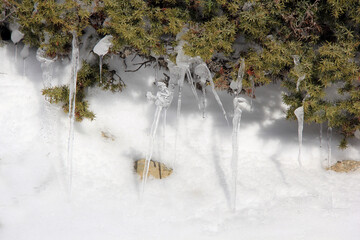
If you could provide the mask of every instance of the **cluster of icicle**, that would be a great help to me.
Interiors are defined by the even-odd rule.
[[[188,56],[184,53],[183,48],[185,41],[181,40],[175,50],[177,51],[176,64],[167,59],[170,76],[168,88],[164,83],[157,82],[159,89],[155,96],[148,92],[147,96],[149,100],[154,102],[156,106],[156,109],[153,123],[150,132],[149,144],[146,156],[141,190],[141,196],[144,192],[148,174],[150,161],[152,156],[154,143],[161,113],[164,109],[164,124],[166,123],[166,110],[171,104],[176,86],[178,87],[177,117],[175,143],[175,154],[177,146],[179,123],[181,115],[182,93],[183,86],[186,77],[188,81],[200,111],[205,118],[206,98],[206,94],[205,89],[207,85],[207,82],[209,82],[214,96],[223,113],[225,119],[228,123],[227,115],[222,103],[215,89],[215,87],[210,70],[200,57],[195,57],[195,58]],[[203,95],[201,101],[199,98],[195,86],[195,82],[192,75],[192,69],[194,68],[193,72],[195,76],[202,88]],[[173,167],[177,157],[175,155],[172,165]],[[164,129],[166,128],[165,124]]]

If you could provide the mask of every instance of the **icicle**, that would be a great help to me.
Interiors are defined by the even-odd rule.
[[[323,123],[320,123],[320,132],[319,136],[320,146],[320,152],[322,148],[322,143],[323,129]]]
[[[100,79],[100,83],[102,83],[102,65],[103,55],[99,56],[99,68],[100,74],[99,72]]]
[[[230,87],[232,90],[237,92],[237,94],[240,94],[242,90],[242,85],[243,79],[245,72],[245,61],[242,57],[241,59],[240,66],[239,65],[238,75],[236,81],[231,81],[230,86]]]
[[[161,151],[163,155],[163,161],[166,161],[166,132],[167,116],[167,110],[165,107],[163,114],[163,134],[162,145],[162,149]]]
[[[204,119],[205,117],[206,101],[206,95],[205,86],[206,85],[202,86],[202,94],[203,92],[202,101],[202,113]]]
[[[20,53],[21,58],[22,56],[23,62],[23,74],[25,77],[26,73],[25,62],[27,57],[29,56],[29,45],[25,44],[23,48]]]
[[[203,87],[206,86],[206,81],[209,81],[215,98],[218,104],[222,110],[224,116],[229,126],[229,123],[226,112],[220,99],[215,89],[215,86],[210,71],[205,63],[201,63],[196,67],[194,71],[196,75],[200,78],[200,81]]]
[[[18,48],[18,44],[15,44],[15,64],[17,62]]]
[[[251,98],[250,103],[251,107],[251,111],[253,111],[253,102],[255,87],[254,81],[254,77],[251,75],[249,78],[251,82]]]
[[[19,30],[16,30],[12,31],[11,35],[11,39],[12,41],[15,45],[15,62],[17,62],[18,43],[23,39],[24,35],[24,34],[19,31]]]
[[[76,32],[73,32],[72,49],[72,57],[71,61],[72,73],[72,77],[69,86],[69,128],[68,145],[67,160],[66,164],[68,177],[68,188],[69,194],[71,197],[72,188],[73,166],[73,152],[74,130],[75,111],[76,107],[76,89],[77,75],[79,64],[79,46]]]
[[[150,134],[148,151],[146,155],[145,164],[143,172],[143,176],[141,192],[141,196],[142,196],[144,192],[148,174],[150,162],[153,152],[153,148],[159,121],[162,109],[167,109],[170,105],[172,101],[173,95],[171,91],[166,87],[165,83],[161,82],[158,82],[157,85],[159,89],[156,95],[157,96],[152,95],[149,91],[147,94],[147,98],[151,101],[154,101],[156,106],[156,110],[154,120],[151,129]]]
[[[215,86],[213,81],[211,77],[210,79],[210,83],[212,90],[213,93],[217,102],[218,102],[218,104],[222,110],[224,116],[226,120],[228,125],[229,125],[229,123],[226,112],[218,95],[215,89]]]
[[[111,46],[112,46],[112,41],[111,43],[113,36],[111,35],[107,35],[99,41],[94,47],[93,50],[99,57],[100,79],[100,83],[102,83],[102,64],[103,56],[107,54],[108,53]]]
[[[298,158],[299,166],[302,166],[301,162],[302,154],[302,136],[303,130],[304,114],[304,110],[303,106],[299,107],[294,111],[294,113],[297,118],[298,122],[298,133],[299,149]]]
[[[331,156],[332,152],[331,149],[332,151],[331,147],[332,133],[332,127],[328,126],[327,133],[327,140],[328,156],[328,169],[330,168],[331,164]],[[328,124],[329,126],[329,123]]]
[[[231,208],[234,212],[236,209],[236,196],[237,183],[238,161],[238,156],[239,148],[238,139],[240,128],[241,118],[243,110],[243,109],[250,110],[249,104],[248,104],[247,100],[241,97],[235,97],[233,101],[234,109],[234,116],[232,122],[233,126],[232,137],[232,160],[231,164],[233,183],[233,199]]]
[[[144,169],[143,171],[142,182],[141,195],[145,194],[144,193],[145,187],[147,180],[149,169],[150,162],[152,157],[153,149],[155,138],[160,116],[162,108],[161,106],[157,106],[156,109],[154,120],[151,129],[149,143],[148,151],[146,156]]]
[[[43,80],[43,84],[44,88],[48,88],[51,87],[52,76],[53,70],[52,65],[57,58],[58,57],[51,59],[46,55],[46,51],[44,49],[38,48],[37,52],[36,53],[36,59],[41,63],[41,67],[43,72],[42,74]]]
[[[185,71],[186,71],[187,78],[188,78],[191,89],[195,97],[198,104],[198,107],[201,112],[201,106],[200,102],[195,86],[194,81],[191,75],[191,73],[188,67]]]

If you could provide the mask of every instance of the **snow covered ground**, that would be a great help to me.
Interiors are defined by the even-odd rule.
[[[278,84],[256,89],[253,112],[243,112],[240,135],[237,199],[237,212],[231,212],[231,135],[232,127],[227,125],[209,87],[206,118],[202,118],[189,86],[184,86],[182,114],[174,173],[166,179],[148,181],[143,200],[139,199],[140,178],[135,173],[133,166],[134,161],[144,157],[155,106],[147,101],[145,95],[147,91],[155,92],[153,69],[148,68],[132,73],[125,73],[123,63],[115,55],[110,61],[112,68],[118,70],[127,87],[124,92],[112,94],[95,88],[88,91],[89,106],[96,114],[96,120],[75,123],[73,193],[70,200],[66,193],[62,163],[66,157],[69,120],[59,106],[47,104],[40,91],[43,87],[40,63],[36,61],[34,48],[26,62],[26,74],[23,76],[23,63],[20,56],[15,63],[13,45],[4,45],[0,50],[0,240],[125,239],[253,239],[360,240],[360,173],[342,174],[324,171],[327,141],[323,140],[323,152],[319,148],[319,125],[304,125],[303,168],[298,167],[297,122],[285,120],[284,106],[281,102],[281,90]],[[162,133],[160,126],[153,159],[170,164],[175,157],[176,96],[168,112],[168,124],[166,130],[166,151],[161,153]],[[333,136],[333,162],[346,159],[359,160],[359,140],[352,140],[348,149],[342,152],[337,147],[339,136]],[[56,63],[54,70],[54,84],[64,84],[70,81],[70,62]],[[218,92],[228,114],[232,115],[232,97],[224,92]],[[113,135],[115,140],[103,138],[102,132]]]

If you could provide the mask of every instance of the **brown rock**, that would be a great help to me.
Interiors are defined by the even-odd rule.
[[[156,161],[151,160],[150,163],[148,177],[151,176],[152,176],[157,179],[160,179],[165,178],[172,174],[173,169],[169,168],[164,164]],[[144,167],[145,161],[145,159],[141,159],[136,161],[134,167],[136,171],[137,174],[140,175],[140,176],[142,180]]]
[[[342,160],[344,161],[339,161],[335,164],[326,170],[331,170],[337,172],[348,172],[355,171],[360,168],[360,161],[348,160]]]

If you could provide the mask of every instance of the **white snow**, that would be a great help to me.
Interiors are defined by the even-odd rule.
[[[226,125],[214,98],[209,98],[207,104],[207,118],[200,117],[191,89],[185,85],[182,92],[182,112],[179,128],[177,158],[172,175],[163,180],[148,179],[144,199],[139,200],[141,181],[133,169],[134,160],[144,158],[155,106],[148,103],[144,93],[154,91],[156,87],[147,85],[155,73],[150,67],[134,73],[125,73],[122,59],[116,56],[110,61],[110,69],[116,70],[128,86],[122,93],[111,94],[96,88],[88,90],[89,108],[96,113],[96,121],[75,122],[73,196],[71,202],[67,201],[62,178],[63,174],[58,167],[66,154],[67,117],[60,106],[52,105],[53,134],[49,136],[51,141],[47,144],[41,136],[42,130],[44,97],[40,94],[43,87],[41,66],[31,48],[27,63],[27,73],[23,78],[21,64],[14,63],[14,45],[5,45],[0,50],[0,240],[11,240],[116,239],[138,240],[147,239],[260,239],[277,240],[281,239],[332,240],[358,240],[360,236],[360,176],[358,172],[343,174],[325,171],[322,166],[326,160],[320,158],[318,125],[305,125],[303,133],[303,168],[299,168],[297,162],[298,141],[297,136],[297,122],[285,120],[285,108],[281,100],[281,87],[277,84],[257,88],[254,111],[242,115],[239,139],[239,152],[236,212],[231,211],[230,201],[232,144],[231,139],[232,127]],[[359,160],[359,139],[350,140],[348,150],[340,151],[336,146],[341,138],[334,131],[332,144],[332,161],[347,159]],[[167,111],[167,165],[175,155],[174,148],[176,117],[176,105],[172,104]],[[54,62],[53,85],[69,83],[71,70],[69,63]],[[218,93],[227,112],[232,112],[232,97],[224,91]],[[155,138],[153,160],[159,159],[161,146]],[[102,131],[111,133],[116,140],[105,139],[101,136]]]

